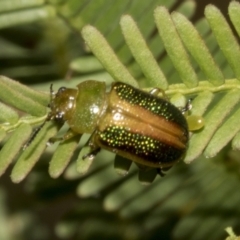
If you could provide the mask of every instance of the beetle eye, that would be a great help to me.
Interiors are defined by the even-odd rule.
[[[60,120],[62,120],[64,115],[64,112],[58,112],[57,114],[56,112],[55,119]]]
[[[58,91],[58,94],[64,92],[66,89],[66,87],[60,87]]]

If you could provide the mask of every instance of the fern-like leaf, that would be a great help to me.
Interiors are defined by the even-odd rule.
[[[203,116],[205,124],[204,128],[191,134],[188,151],[184,159],[185,163],[193,163],[189,165],[181,163],[174,167],[165,178],[158,178],[146,188],[136,181],[137,173],[141,182],[145,184],[152,182],[156,175],[155,171],[148,173],[138,172],[135,166],[130,169],[131,162],[116,157],[114,166],[117,172],[125,175],[130,171],[126,177],[121,178],[112,172],[114,155],[104,150],[97,156],[93,164],[91,158],[81,161],[82,157],[90,150],[86,147],[79,150],[87,139],[82,139],[79,144],[79,136],[70,140],[50,147],[50,152],[55,151],[50,162],[49,173],[55,179],[65,171],[64,176],[69,180],[78,180],[77,194],[82,198],[88,198],[102,192],[104,208],[109,211],[116,211],[125,218],[129,218],[149,232],[153,232],[165,223],[167,219],[179,219],[174,227],[173,235],[177,238],[190,239],[218,239],[223,233],[215,229],[223,230],[227,225],[238,226],[238,209],[239,195],[236,191],[239,181],[237,174],[232,174],[231,169],[238,170],[240,166],[230,168],[225,159],[234,165],[237,158],[227,146],[231,141],[233,149],[239,149],[240,131],[238,124],[239,114],[240,87],[238,63],[240,58],[239,46],[227,22],[218,9],[211,5],[207,6],[205,13],[206,19],[201,20],[194,27],[184,15],[191,16],[195,6],[191,1],[184,2],[179,7],[179,12],[168,13],[168,9],[175,1],[168,1],[168,6],[156,8],[155,4],[162,1],[146,1],[140,6],[138,1],[116,1],[114,11],[101,2],[91,1],[58,1],[49,1],[48,5],[43,1],[35,1],[35,5],[26,0],[27,5],[14,9],[23,14],[34,9],[45,11],[45,17],[60,15],[71,28],[81,33],[89,51],[96,56],[83,56],[70,63],[72,69],[90,74],[74,78],[64,85],[73,87],[88,77],[109,83],[114,80],[125,82],[148,91],[154,87],[161,87],[173,103],[180,107],[184,105],[187,98],[193,98],[190,114]],[[23,152],[21,148],[30,136],[32,126],[39,125],[44,121],[49,100],[49,83],[46,84],[45,92],[36,91],[5,77],[0,77],[0,107],[1,111],[0,122],[0,138],[3,146],[0,153],[0,171],[2,175],[13,161],[17,161],[12,170],[11,177],[14,182],[21,182],[32,169],[45,150],[47,141],[59,131],[58,126],[53,123],[47,123],[39,133],[30,146]],[[239,35],[239,23],[240,3],[233,1],[229,6],[230,19]],[[6,5],[2,15],[5,19],[2,24],[0,15],[0,27],[4,28],[18,23],[13,21],[7,25],[4,21],[16,17],[13,9]],[[34,19],[26,18],[21,22],[31,22],[42,18],[36,15]],[[54,81],[54,90],[63,85],[62,81]],[[72,232],[80,234],[78,227],[72,227]],[[78,219],[73,219],[73,226],[79,226]],[[137,229],[137,237],[141,236],[142,229]],[[83,63],[88,63],[88,69],[83,69]],[[143,10],[147,17],[142,19]],[[17,47],[20,55],[23,49]],[[209,160],[204,157],[214,157]],[[232,206],[236,206],[234,212]],[[11,137],[7,137],[12,132]]]

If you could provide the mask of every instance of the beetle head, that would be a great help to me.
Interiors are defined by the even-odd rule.
[[[51,120],[56,120],[61,122],[65,122],[71,118],[72,111],[74,110],[75,106],[77,91],[78,90],[62,87],[58,89],[57,94],[53,92],[52,86],[51,84],[50,91],[50,102],[48,106],[49,106],[50,110],[49,114],[46,120],[48,121]]]
[[[32,135],[28,141],[23,147],[23,150],[27,148],[34,139],[38,133],[47,121],[55,120],[59,122],[59,123],[63,123],[68,120],[71,116],[71,114],[75,107],[75,99],[77,94],[77,90],[63,87],[59,88],[58,92],[56,93],[55,94],[52,88],[52,84],[51,83],[50,90],[50,102],[48,105],[49,109],[50,107],[50,112],[49,112],[47,117],[43,123],[43,124],[38,127]]]

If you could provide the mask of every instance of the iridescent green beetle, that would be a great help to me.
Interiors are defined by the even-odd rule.
[[[114,82],[109,92],[106,92],[106,86],[104,82],[89,80],[79,84],[76,89],[60,88],[55,95],[52,90],[50,106],[51,110],[47,119],[59,121],[67,123],[72,131],[72,135],[66,135],[62,138],[65,140],[74,135],[86,133],[90,133],[91,137],[88,143],[91,149],[91,154],[95,155],[101,148],[106,149],[135,162],[136,165],[160,169],[159,173],[163,170],[169,168],[183,157],[187,148],[189,138],[188,125],[186,119],[180,110],[164,98],[158,97],[155,90],[149,93],[142,91],[122,82]]]

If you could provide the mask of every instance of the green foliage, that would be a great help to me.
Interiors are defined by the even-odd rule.
[[[154,236],[177,239],[218,239],[224,236],[224,229],[228,226],[239,227],[239,209],[238,204],[240,197],[237,191],[239,183],[239,173],[240,123],[240,81],[239,63],[240,55],[239,45],[227,21],[218,9],[210,4],[205,10],[205,17],[193,25],[187,18],[193,15],[195,8],[194,1],[183,1],[175,12],[169,13],[175,2],[158,0],[143,1],[139,5],[139,0],[125,1],[113,1],[55,0],[48,1],[32,0],[27,1],[5,0],[0,2],[0,27],[2,35],[0,41],[6,48],[0,51],[1,73],[0,82],[0,138],[2,145],[0,153],[0,176],[4,173],[11,164],[15,163],[11,173],[12,182],[19,183],[31,172],[26,179],[26,185],[30,185],[32,176],[37,176],[32,188],[37,192],[44,191],[46,178],[39,170],[31,170],[39,160],[50,159],[49,173],[52,178],[57,178],[61,175],[76,187],[78,196],[82,199],[83,207],[78,205],[56,226],[56,231],[59,236],[68,238],[74,235],[87,239],[91,238],[94,231],[100,236],[124,239],[154,239]],[[93,79],[104,81],[108,84],[115,80],[125,82],[148,91],[154,87],[162,88],[173,103],[180,107],[184,106],[186,99],[193,98],[190,114],[203,116],[205,124],[203,129],[192,133],[188,150],[183,162],[191,164],[178,163],[164,178],[157,177],[154,181],[156,171],[139,172],[131,162],[117,156],[113,165],[114,154],[102,150],[92,164],[92,158],[81,160],[82,156],[89,152],[89,148],[83,146],[88,136],[78,136],[68,141],[54,144],[46,149],[46,142],[58,133],[59,127],[51,122],[46,123],[34,139],[30,146],[23,152],[22,147],[31,136],[32,128],[43,123],[46,117],[50,83],[54,83],[54,90],[60,86],[73,87],[86,79]],[[240,4],[234,0],[229,6],[230,19],[238,35],[240,35]],[[63,81],[68,68],[70,74],[75,71],[70,81]],[[67,192],[59,179],[55,183],[62,192]],[[24,42],[30,38],[33,42],[33,50]],[[85,227],[79,229],[79,222],[85,220]],[[119,220],[117,216],[109,212],[116,212],[125,220]],[[119,174],[127,176],[121,178],[113,171],[114,167]],[[20,33],[18,40],[11,32]],[[105,232],[109,224],[113,230]],[[11,79],[20,80],[29,87]],[[99,199],[92,198],[97,194],[101,195]],[[148,186],[141,185],[137,179],[137,174],[141,183]],[[55,185],[49,188],[51,192]]]

